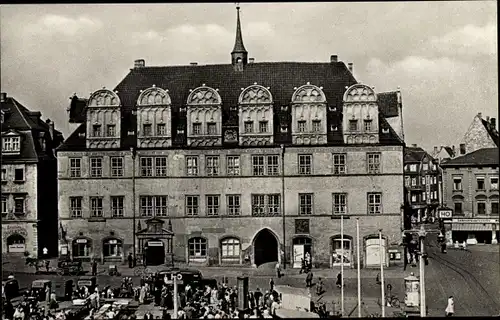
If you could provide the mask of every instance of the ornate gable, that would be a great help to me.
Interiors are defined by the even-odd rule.
[[[292,107],[292,138],[293,144],[300,145],[318,145],[327,143],[327,112],[326,97],[321,87],[313,85],[309,83],[298,88],[294,88],[294,92],[291,99]]]
[[[202,86],[191,91],[187,99],[187,144],[190,146],[222,146],[222,99],[217,90],[203,84]]]
[[[274,117],[273,115],[273,98],[271,93],[268,88],[262,86],[255,83],[243,89],[238,99],[239,109],[239,143],[243,146],[252,146],[273,145],[273,140]]]
[[[372,144],[379,143],[379,111],[377,101],[377,96],[374,90],[368,86],[363,84],[356,84],[346,88],[343,98],[343,130],[344,142],[347,144]]]
[[[103,88],[92,93],[87,103],[87,125],[86,144],[87,148],[120,148],[121,118],[121,102],[116,92]]]
[[[137,100],[137,145],[141,148],[154,148],[156,147],[163,148],[172,146],[171,121],[171,99],[168,91],[153,85],[153,86],[141,92]]]

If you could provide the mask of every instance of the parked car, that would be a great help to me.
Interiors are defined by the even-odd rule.
[[[19,296],[19,284],[17,280],[18,279],[5,279],[7,280],[2,280],[2,292],[6,299],[10,300],[14,298]]]

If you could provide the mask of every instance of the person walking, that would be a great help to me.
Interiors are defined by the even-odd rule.
[[[337,276],[336,284],[338,288],[341,288],[342,286],[342,274],[340,271]]]
[[[275,266],[276,273],[279,280],[281,277],[281,269],[280,264],[278,261]]]
[[[133,260],[132,253],[129,253],[128,258],[128,264],[129,268],[133,268]]]
[[[92,276],[96,276],[97,274],[97,263],[95,259],[93,259],[92,262],[91,266],[91,270]]]
[[[446,317],[449,317],[453,316],[454,312],[454,300],[453,296],[449,296],[448,301],[447,307],[446,307],[445,311]]]
[[[308,287],[308,288],[312,286],[313,276],[312,270],[309,269],[306,277],[306,287]]]
[[[270,292],[272,293],[274,289],[274,282],[272,277],[269,282],[270,288]]]

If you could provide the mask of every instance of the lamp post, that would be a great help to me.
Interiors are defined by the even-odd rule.
[[[357,291],[358,297],[358,309],[357,307],[358,313],[358,318],[361,318],[361,287],[360,266],[360,235],[359,222],[359,218],[356,218],[356,224],[357,242],[356,246],[357,252],[357,287],[358,293]]]
[[[419,261],[420,283],[420,294],[421,298],[420,311],[420,316],[425,318],[426,314],[426,308],[425,285],[425,275],[424,258],[425,254],[424,247],[424,240],[426,236],[426,232],[423,225],[422,225],[418,233],[420,242],[420,257]]]
[[[380,262],[381,282],[381,291],[382,301],[381,305],[382,317],[385,317],[385,302],[386,304],[385,297],[385,291],[384,270],[384,263],[385,257],[384,252],[385,248],[382,244],[382,229],[379,229],[379,238]]]
[[[341,284],[340,282],[341,288],[341,315],[344,316],[344,273],[343,275],[344,269],[344,227],[343,223],[344,217],[345,216],[341,215]]]
[[[136,256],[136,205],[135,200],[136,197],[135,192],[136,194],[135,187],[135,165],[136,151],[134,147],[130,147],[130,149],[132,157],[132,191],[133,195],[132,199],[133,215],[133,257],[134,267],[136,264],[137,259]]]
[[[284,144],[280,144],[281,152],[281,173],[282,195],[281,194],[282,201],[282,221],[283,243],[283,262],[282,260],[283,269],[286,269],[286,236],[286,231],[285,210],[285,175],[284,168],[285,170],[284,162],[284,158],[285,148]]]

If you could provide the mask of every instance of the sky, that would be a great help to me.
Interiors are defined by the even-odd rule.
[[[240,3],[242,30],[245,47],[256,63],[273,61],[328,62],[335,53],[341,61],[354,63],[354,76],[359,82],[372,86],[379,92],[401,89],[403,102],[403,118],[406,144],[418,144],[430,152],[434,146],[458,144],[477,113],[481,112],[483,116],[498,117],[497,5],[495,1],[417,2],[279,3]],[[42,117],[55,121],[56,128],[68,137],[74,127],[69,124],[67,110],[72,94],[88,98],[91,92],[106,87],[112,89],[124,78],[137,59],[145,59],[147,66],[187,65],[191,62],[202,64],[230,63],[230,53],[234,44],[236,21],[235,3],[205,3],[185,4],[171,3],[167,4],[115,4],[107,5],[85,4],[1,5],[0,13],[1,90],[30,109],[42,111]]]

